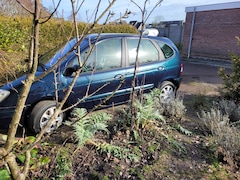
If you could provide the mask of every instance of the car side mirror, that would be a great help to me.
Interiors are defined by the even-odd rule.
[[[63,75],[66,76],[72,76],[74,72],[75,73],[78,69],[79,70],[80,67],[77,65],[72,66],[74,67],[68,67],[64,70]]]

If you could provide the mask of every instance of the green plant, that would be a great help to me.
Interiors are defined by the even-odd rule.
[[[130,149],[126,148],[122,148],[118,146],[109,144],[110,143],[101,143],[97,145],[97,150],[100,150],[102,154],[104,152],[108,154],[109,157],[111,154],[116,157],[121,159],[125,159],[127,158],[132,161],[135,159],[139,159],[139,156],[135,154],[130,152]]]
[[[229,115],[224,114],[216,107],[212,108],[210,112],[206,112],[202,111],[200,115],[198,114],[199,117],[201,121],[199,124],[201,128],[210,131],[213,136],[214,140],[218,145],[218,151],[222,154],[223,154],[225,160],[229,163],[234,166],[236,166],[237,165],[233,162],[237,160],[237,156],[239,155],[240,151],[240,136],[239,129],[238,129],[234,126],[230,124],[230,120],[228,116]]]
[[[38,170],[44,166],[47,166],[50,162],[50,157],[41,152],[48,151],[50,147],[51,149],[51,145],[47,143],[43,143],[39,144],[31,149],[29,156],[30,154],[30,160],[31,161],[27,162],[29,166],[30,172],[33,172]],[[32,136],[28,136],[24,138],[16,138],[15,140],[14,147],[13,151],[18,161],[17,165],[20,167],[23,167],[26,162],[26,156],[27,156],[26,152],[29,146],[35,141],[36,137]],[[9,179],[10,176],[9,169],[2,168],[4,169],[0,169],[0,179]],[[5,139],[6,137],[4,136],[3,138]]]
[[[174,149],[178,150],[179,153],[186,152],[186,149],[185,148],[181,143],[177,141],[172,137],[168,135],[165,135],[165,136],[167,140],[173,148]]]
[[[114,174],[117,176],[119,176],[122,169],[121,166],[119,166],[116,168],[116,172]]]
[[[162,103],[160,100],[161,90],[157,88],[156,88],[151,91],[150,95],[153,102],[153,106],[157,111],[158,109],[159,113],[167,117],[167,118],[181,120],[185,114],[186,110],[186,109],[183,103],[183,98],[179,96],[172,100],[167,103]]]
[[[175,124],[174,128],[175,126],[175,130],[176,129],[182,133],[186,135],[191,136],[192,134],[192,132],[183,127],[179,124],[177,124],[179,123]]]
[[[153,89],[153,91],[151,91],[150,95],[152,99],[154,108],[157,109],[160,113],[161,114],[168,118],[168,121],[172,121],[174,124],[174,128],[183,133],[187,135],[191,135],[193,133],[191,132],[180,125],[179,122],[184,117],[186,110],[186,108],[184,104],[183,103],[183,98],[179,96],[178,96],[174,99],[171,101],[167,103],[162,103],[160,100],[160,96],[161,92],[160,89]]]
[[[64,179],[65,176],[71,174],[72,172],[72,160],[73,159],[69,158],[70,154],[69,149],[64,147],[63,147],[59,149],[57,155],[56,161],[56,165],[54,169],[56,174],[57,174],[57,179]]]
[[[135,99],[134,105],[136,108],[137,113],[136,116],[136,128],[139,129],[144,128],[148,122],[155,120],[160,120],[164,122],[165,122],[165,120],[164,118],[154,106],[154,96],[151,95],[153,94],[145,94],[144,93],[143,98],[141,101],[137,99],[136,101]]]
[[[181,120],[184,116],[186,111],[186,109],[183,103],[183,98],[177,97],[177,98],[173,100],[168,103],[162,103],[160,107],[159,108],[162,114],[167,117],[173,119],[171,120],[177,121]]]
[[[33,170],[41,167],[42,166],[46,165],[50,162],[50,158],[47,156],[41,156],[40,151],[50,148],[48,143],[43,143],[39,145],[41,146],[37,146],[33,148],[30,152],[30,163],[29,161],[30,169],[32,169]],[[25,162],[26,156],[25,151],[28,147],[30,145],[34,142],[36,138],[33,136],[27,136],[29,137],[18,139],[20,140],[16,140],[15,153],[17,154],[17,158],[19,161],[22,166]]]
[[[240,105],[239,105],[233,101],[231,100],[222,100],[218,102],[214,102],[215,105],[218,106],[223,114],[228,116],[231,122],[238,122],[240,119]]]
[[[208,101],[206,97],[203,93],[199,93],[195,95],[193,103],[193,107],[199,110],[200,110],[204,109]]]
[[[229,119],[227,115],[223,115],[219,109],[215,108],[211,108],[210,112],[201,111],[200,115],[198,112],[197,114],[201,121],[200,123],[199,121],[199,126],[200,126],[202,130],[209,131],[214,135],[218,135],[221,130],[222,127],[229,124]]]
[[[111,115],[104,112],[95,112],[90,115],[86,116],[87,112],[87,110],[82,108],[76,108],[72,111],[72,115],[76,118],[76,122],[73,125],[73,126],[75,130],[75,134],[77,138],[78,144],[79,147],[83,145],[88,141],[92,141],[96,132],[101,130],[106,132],[109,133],[106,122],[111,119],[112,116]],[[71,122],[67,122],[68,126],[69,124],[71,125],[72,124]]]
[[[0,169],[0,176],[1,178],[0,179],[3,180],[9,180],[11,177],[9,173],[6,169]]]
[[[21,20],[17,18],[15,18],[11,21],[7,21],[6,19],[2,21],[1,20],[0,27],[0,48],[8,52],[18,52],[25,51],[27,50],[29,38],[28,35],[30,28],[26,27],[25,28],[23,24],[21,24]]]
[[[157,142],[153,141],[154,142],[150,142],[148,147],[148,151],[151,153],[153,153],[158,149],[159,145]]]
[[[239,101],[240,99],[240,62],[240,56],[232,54],[230,57],[231,57],[232,67],[232,72],[230,73],[226,72],[225,68],[219,68],[218,73],[218,75],[222,78],[223,82],[223,89],[226,91],[224,92],[226,97],[231,99]],[[240,42],[239,36],[238,38],[238,42]]]
[[[108,176],[103,176],[102,180],[108,180],[109,179]]]

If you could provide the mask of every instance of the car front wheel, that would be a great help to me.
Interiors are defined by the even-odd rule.
[[[30,115],[29,120],[29,126],[32,131],[36,133],[39,133],[46,125],[54,113],[56,109],[57,105],[57,103],[53,101],[42,101],[37,104],[34,107]],[[64,118],[64,113],[61,113],[56,116],[51,124],[47,129],[46,132],[51,132],[56,129],[61,125],[62,125]]]
[[[160,87],[160,101],[163,103],[167,103],[174,99],[176,95],[176,87],[173,83],[169,81],[166,81],[162,83]]]

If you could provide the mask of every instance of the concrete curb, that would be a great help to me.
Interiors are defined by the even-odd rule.
[[[232,68],[232,64],[230,60],[213,59],[207,59],[191,58],[182,58],[183,63],[185,62],[197,64],[202,64],[214,66],[226,68]]]

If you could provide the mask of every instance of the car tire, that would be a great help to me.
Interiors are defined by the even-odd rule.
[[[35,105],[32,110],[29,117],[29,128],[35,133],[39,133],[44,127],[50,119],[54,112],[57,106],[57,104],[55,101],[51,101],[45,100],[47,101],[42,101]],[[46,132],[51,132],[56,129],[61,125],[62,125],[64,118],[64,113],[60,113],[47,130]]]
[[[163,103],[168,103],[172,100],[175,99],[176,95],[176,89],[177,89],[175,85],[171,82],[169,81],[165,81],[161,84],[160,89],[160,101]]]

